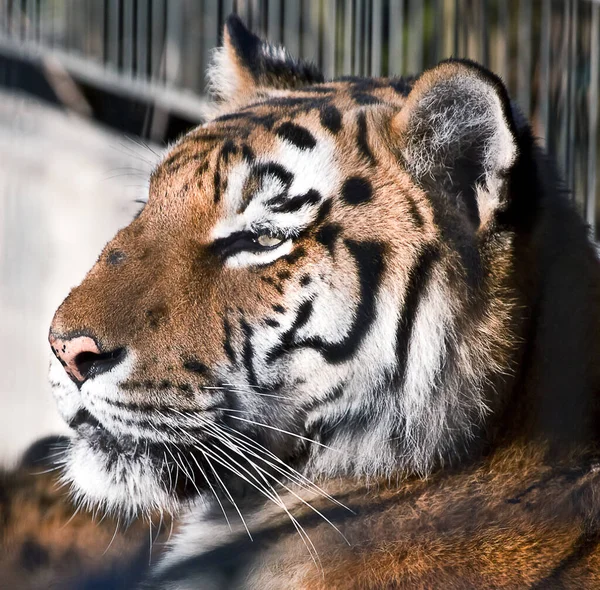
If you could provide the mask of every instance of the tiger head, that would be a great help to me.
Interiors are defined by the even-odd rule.
[[[326,82],[318,70],[251,34],[235,16],[229,18],[209,76],[214,104],[208,121],[178,140],[151,175],[148,199],[141,213],[108,244],[83,282],[71,292],[55,314],[49,334],[54,357],[50,377],[59,409],[74,433],[66,462],[66,476],[83,499],[132,511],[172,508],[219,485],[252,477],[253,463],[269,469],[274,477],[284,477],[290,465],[304,476],[376,476],[393,472],[424,473],[461,453],[486,426],[488,415],[501,407],[518,371],[527,297],[526,274],[516,261],[516,241],[531,219],[532,183],[522,171],[531,165],[531,138],[497,77],[472,62],[450,59],[413,80],[346,78]]]

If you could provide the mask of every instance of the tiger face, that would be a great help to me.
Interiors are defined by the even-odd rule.
[[[505,91],[496,77],[470,62],[448,61],[412,81],[397,79],[344,79],[325,83],[318,71],[254,36],[233,16],[225,26],[224,45],[216,54],[210,78],[215,103],[210,120],[178,141],[151,175],[148,200],[140,215],[108,244],[83,282],[70,293],[55,315],[49,334],[54,357],[50,377],[59,409],[74,433],[66,462],[66,476],[84,500],[127,511],[176,508],[182,500],[240,486],[257,477],[258,465],[273,481],[290,476],[383,475],[395,471],[424,473],[468,443],[511,381],[509,366],[517,353],[519,294],[512,283],[511,174],[518,159],[518,132]]]

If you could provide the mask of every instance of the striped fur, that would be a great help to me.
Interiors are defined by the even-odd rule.
[[[600,374],[587,360],[598,349],[598,265],[581,223],[559,191],[559,184],[496,76],[468,61],[446,61],[414,80],[354,78],[325,82],[317,71],[255,37],[232,16],[209,78],[216,97],[209,121],[180,140],[151,175],[149,200],[141,214],[111,241],[83,283],[74,289],[56,313],[50,332],[56,337],[91,335],[102,350],[125,349],[125,359],[113,369],[76,386],[56,361],[51,372],[57,404],[75,431],[64,473],[80,501],[134,514],[151,510],[188,511],[181,532],[150,585],[173,588],[295,588],[484,587],[501,568],[510,588],[553,570],[560,552],[545,556],[554,544],[546,510],[514,516],[500,499],[555,472],[543,450],[563,449],[559,469],[582,474],[555,493],[565,517],[556,530],[591,519],[563,498],[596,480],[588,450],[596,447],[595,400]],[[547,568],[513,571],[471,550],[480,533],[494,548],[514,540],[518,554],[537,559],[535,538]],[[454,498],[465,509],[465,493],[477,484],[472,517],[482,521],[476,535],[443,507]],[[473,552],[453,573],[442,560],[460,551]],[[587,449],[585,463],[573,465],[574,447]],[[259,540],[251,547],[245,535],[255,532]],[[496,517],[515,524],[499,530]],[[236,566],[225,554],[232,551],[241,558]],[[425,557],[430,548],[441,562]],[[350,580],[343,573],[355,561]],[[433,508],[415,510],[413,501]],[[505,465],[497,477],[493,465]]]

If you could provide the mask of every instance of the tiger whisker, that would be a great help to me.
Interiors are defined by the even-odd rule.
[[[263,446],[246,435],[235,430],[227,426],[223,426],[230,432],[230,437],[237,436],[236,444],[242,444],[258,459],[264,462],[284,476],[290,478],[298,485],[307,489],[312,489],[327,499],[353,513],[353,511],[330,495],[310,480],[292,468]],[[206,421],[200,415],[197,424],[205,428],[209,428],[218,429],[220,435],[227,435],[222,426],[215,423]],[[279,467],[264,457],[257,455],[249,448],[250,444],[254,446],[256,451],[262,452],[268,455],[279,464]],[[173,411],[185,418],[185,416],[176,410]],[[238,438],[242,437],[248,441],[245,443]],[[197,440],[188,433],[186,433],[197,442]]]
[[[262,423],[252,420],[233,415],[229,415],[230,418],[245,422],[254,425],[273,430],[299,439],[339,453],[343,451],[328,446],[324,444],[304,436],[294,433],[285,430],[274,426]],[[246,412],[242,410],[236,410],[224,408],[214,408],[226,412]]]
[[[107,547],[104,551],[102,555],[104,556],[109,550],[117,535],[119,529],[120,521],[118,517],[117,520],[114,533]]]
[[[219,505],[228,526],[231,531],[232,529],[231,524],[228,517],[223,505],[217,493],[204,470],[199,463],[194,455],[195,454],[191,454],[192,459],[193,459],[206,482]]]
[[[301,502],[320,516],[338,532],[349,545],[349,542],[340,530],[324,515],[317,509],[297,494],[290,488],[273,475],[259,466],[247,457],[245,453],[241,452],[239,448],[236,447],[235,442],[231,443],[235,446],[229,447],[236,452],[252,465],[254,469],[273,479],[289,492]],[[225,433],[220,433],[226,438],[233,441],[233,438]]]
[[[281,498],[271,484],[265,483],[272,492],[267,489],[261,484],[257,480],[250,472],[224,451],[219,450],[227,459],[221,460],[213,454],[213,458],[226,468],[251,485],[271,501],[284,510],[299,534],[317,567],[318,565],[304,537],[305,535],[318,560],[318,553],[312,541],[306,532],[297,520],[291,513]],[[251,461],[244,457],[259,475],[264,479],[263,474],[268,475],[265,471]],[[250,476],[254,482],[239,473],[239,471],[226,462],[231,461]]]
[[[262,397],[267,397],[289,401],[287,397],[275,394],[269,393],[263,393],[252,390],[246,390],[233,387],[207,386],[201,386],[200,389],[207,390],[227,391],[231,391],[237,393],[242,393],[261,396]]]
[[[256,456],[266,463],[286,477],[290,477],[300,485],[308,487],[319,493],[328,500],[353,513],[354,511],[332,496],[312,481],[302,474],[287,464],[261,444],[244,434],[225,426],[226,429],[230,431],[231,435],[235,437],[242,437],[247,440],[246,447],[254,446],[258,452],[259,450],[271,458],[278,464],[276,465],[264,457]],[[245,442],[238,439],[240,445]]]
[[[227,459],[221,459],[203,445],[204,451],[197,447],[202,453],[206,452],[210,454],[214,460],[258,490],[259,492],[284,510],[290,519],[303,541],[316,565],[318,566],[312,551],[314,551],[318,559],[318,553],[315,547],[307,533],[289,511],[275,490],[269,485],[273,492],[271,493],[246,469],[233,459],[225,452],[221,451]],[[233,461],[241,469],[248,473],[252,480],[242,474],[235,468],[230,465],[226,460]],[[305,535],[312,549],[308,545],[304,537]]]
[[[202,449],[198,448],[207,462],[219,484],[222,488],[228,499],[238,514],[245,529],[251,541],[253,540],[252,536],[249,530],[241,512],[235,501],[224,483],[218,474],[209,458]]]

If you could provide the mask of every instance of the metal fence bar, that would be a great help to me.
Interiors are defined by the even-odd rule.
[[[300,32],[299,28],[301,21],[301,6],[300,2],[287,3],[284,13],[284,30],[283,43],[292,55],[299,55],[300,51]]]
[[[382,45],[383,23],[383,4],[382,0],[373,0],[371,31],[371,52],[370,75],[375,76],[380,76],[382,72]]]
[[[134,30],[134,4],[132,0],[123,2],[123,21],[122,26],[123,30],[122,49],[123,53],[122,60],[122,70],[125,75],[129,76],[133,76],[134,53],[134,41],[135,37]]]
[[[540,82],[538,90],[539,118],[542,131],[542,135],[547,145],[548,143],[549,116],[550,104],[550,82],[551,66],[550,59],[551,37],[551,0],[543,0],[541,8],[541,15],[540,38],[541,38],[539,71],[540,71]]]
[[[407,73],[414,74],[420,72],[423,68],[423,59],[424,55],[423,48],[424,30],[423,32],[424,22],[424,3],[420,0],[409,0],[408,29],[408,46],[411,50],[407,52]]]
[[[390,3],[389,34],[390,41],[389,48],[389,69],[390,75],[401,75],[404,71],[404,22],[405,4],[404,0],[399,0]]]
[[[600,96],[600,4],[594,3],[591,8],[590,31],[590,81],[588,91],[589,125],[589,132],[587,150],[587,193],[585,217],[591,227],[592,235],[596,235],[596,214],[597,206],[596,202],[598,193],[597,180],[599,121],[598,115]]]
[[[268,0],[267,9],[268,13],[267,20],[267,31],[268,37],[273,43],[281,43],[281,0]],[[308,4],[305,0],[304,5]]]
[[[517,100],[524,113],[529,116],[530,112],[531,98],[531,43],[532,5],[531,0],[520,0],[518,12],[518,43],[519,65],[517,72],[518,76],[517,87]]]
[[[353,22],[353,0],[344,0],[344,10],[343,15],[344,19],[343,36],[343,60],[342,71],[343,75],[351,75],[353,62],[352,57],[353,57],[352,44]]]

